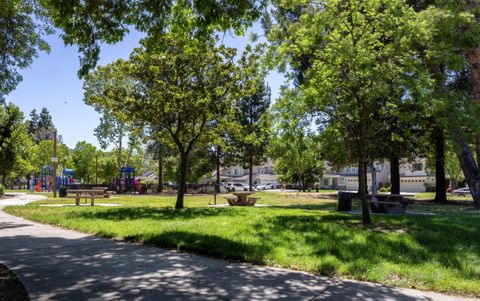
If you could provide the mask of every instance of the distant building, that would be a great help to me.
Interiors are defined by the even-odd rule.
[[[401,192],[425,192],[428,185],[435,185],[435,175],[426,170],[426,159],[419,158],[411,162],[400,163],[400,188]],[[356,165],[343,168],[339,173],[328,166],[320,184],[323,189],[348,190],[358,190],[358,169]],[[390,175],[390,164],[387,160],[386,162],[377,162],[374,164],[376,171],[376,177],[377,187],[386,187],[391,186]],[[368,169],[367,176],[367,185],[371,191],[372,183],[372,175],[370,169]]]
[[[278,181],[277,176],[273,170],[273,163],[270,159],[264,164],[253,167],[253,185],[257,185],[270,184],[274,187],[278,186]],[[248,184],[249,180],[249,169],[238,165],[228,167],[220,167],[220,179],[222,183],[244,183]],[[211,175],[211,176],[203,179],[203,183],[215,183],[217,178],[217,173],[215,170]]]

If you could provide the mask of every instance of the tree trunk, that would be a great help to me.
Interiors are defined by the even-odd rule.
[[[163,191],[164,182],[163,179],[163,153],[161,147],[158,153],[158,185],[157,192],[162,193]]]
[[[249,160],[249,191],[253,191],[253,157],[254,156],[250,155]]]
[[[184,195],[186,191],[186,184],[187,166],[188,154],[183,153],[181,154],[180,155],[180,179],[178,185],[178,190],[177,199],[175,207],[175,209],[183,209],[184,207]]]
[[[447,187],[446,187],[445,164],[445,139],[442,127],[435,127],[433,130],[433,134],[435,142],[435,164],[436,192],[434,202],[439,203],[446,202],[447,200],[446,191]]]
[[[392,154],[390,157],[390,172],[391,190],[391,194],[400,194],[400,176],[399,159],[397,155]]]
[[[6,186],[6,178],[7,178],[6,174],[3,174],[2,177],[1,183],[5,188]]]
[[[118,171],[119,173],[122,166],[121,158],[122,154],[122,139],[120,139],[119,142],[118,146],[117,159],[117,165]]]
[[[367,119],[365,108],[361,112],[361,119],[359,123],[359,129],[360,131],[358,139],[358,152],[359,190],[359,195],[361,200],[362,206],[362,218],[363,224],[371,224],[371,220],[368,202],[367,197],[367,152],[365,143],[366,139],[368,117]]]
[[[221,147],[217,146],[216,167],[216,180],[215,191],[216,193],[220,193],[220,185],[221,181],[220,170],[220,148]]]
[[[476,163],[472,152],[465,138],[461,135],[461,131],[457,127],[455,135],[455,138],[460,147],[460,151],[459,155],[460,163],[474,201],[475,208],[480,209],[480,174],[477,162],[480,162],[480,133],[477,133],[475,139],[475,148],[477,160]],[[474,100],[478,102],[480,101],[480,47],[475,47],[467,54],[467,58],[471,66],[471,73],[473,85],[473,92]]]
[[[361,200],[362,206],[362,220],[364,224],[370,224],[371,222],[369,208],[368,204],[366,187],[367,183],[366,174],[367,162],[364,160],[359,160],[358,164],[359,168],[359,174],[358,172],[359,182],[359,189],[358,193]]]
[[[454,130],[454,136],[456,141],[459,146],[460,150],[458,157],[467,183],[468,183],[473,199],[475,208],[480,210],[480,172],[471,149],[468,143],[462,135],[461,131],[458,128]]]

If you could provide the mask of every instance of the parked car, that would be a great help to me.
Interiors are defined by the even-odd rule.
[[[452,193],[453,195],[465,197],[466,196],[471,195],[470,191],[468,187],[463,187],[465,188],[461,188],[453,191]]]
[[[247,191],[248,189],[248,185],[241,183],[229,183],[227,187],[228,187],[227,190],[230,191]]]
[[[250,187],[248,184],[240,183],[230,183],[226,186],[227,191],[248,191]]]
[[[268,184],[258,185],[255,187],[259,190],[262,190],[273,189],[273,185],[270,183],[266,183]]]

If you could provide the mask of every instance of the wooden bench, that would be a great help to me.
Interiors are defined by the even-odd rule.
[[[91,200],[91,206],[94,206],[95,202],[95,199],[102,198],[104,198],[104,190],[102,189],[69,189],[68,191],[67,189],[67,194],[66,198],[74,198],[75,200],[75,205],[78,206],[80,205],[80,199],[85,199],[85,203],[87,202],[87,198]],[[75,194],[73,195],[67,195],[69,194]]]

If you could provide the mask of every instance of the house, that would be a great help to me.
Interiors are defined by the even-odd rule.
[[[253,185],[272,184],[273,187],[277,187],[278,183],[277,176],[273,170],[273,162],[269,159],[265,164],[253,167]],[[222,183],[229,183],[233,182],[242,183],[248,184],[249,180],[249,169],[238,165],[227,167],[220,167],[220,179]],[[205,184],[210,183],[215,183],[217,178],[217,173],[215,170],[210,177],[204,178],[202,182]]]
[[[400,188],[401,192],[425,192],[428,185],[433,186],[435,185],[435,176],[426,169],[426,159],[422,158],[417,158],[412,163],[405,160],[400,165]],[[344,168],[338,172],[327,165],[326,171],[321,181],[321,187],[324,189],[352,190],[353,191],[358,190],[358,169],[356,165],[352,165]],[[390,163],[386,161],[384,162],[376,162],[374,165],[376,172],[376,181],[377,187],[383,187],[390,186]],[[371,190],[372,184],[372,174],[370,168],[367,173],[367,185]]]

